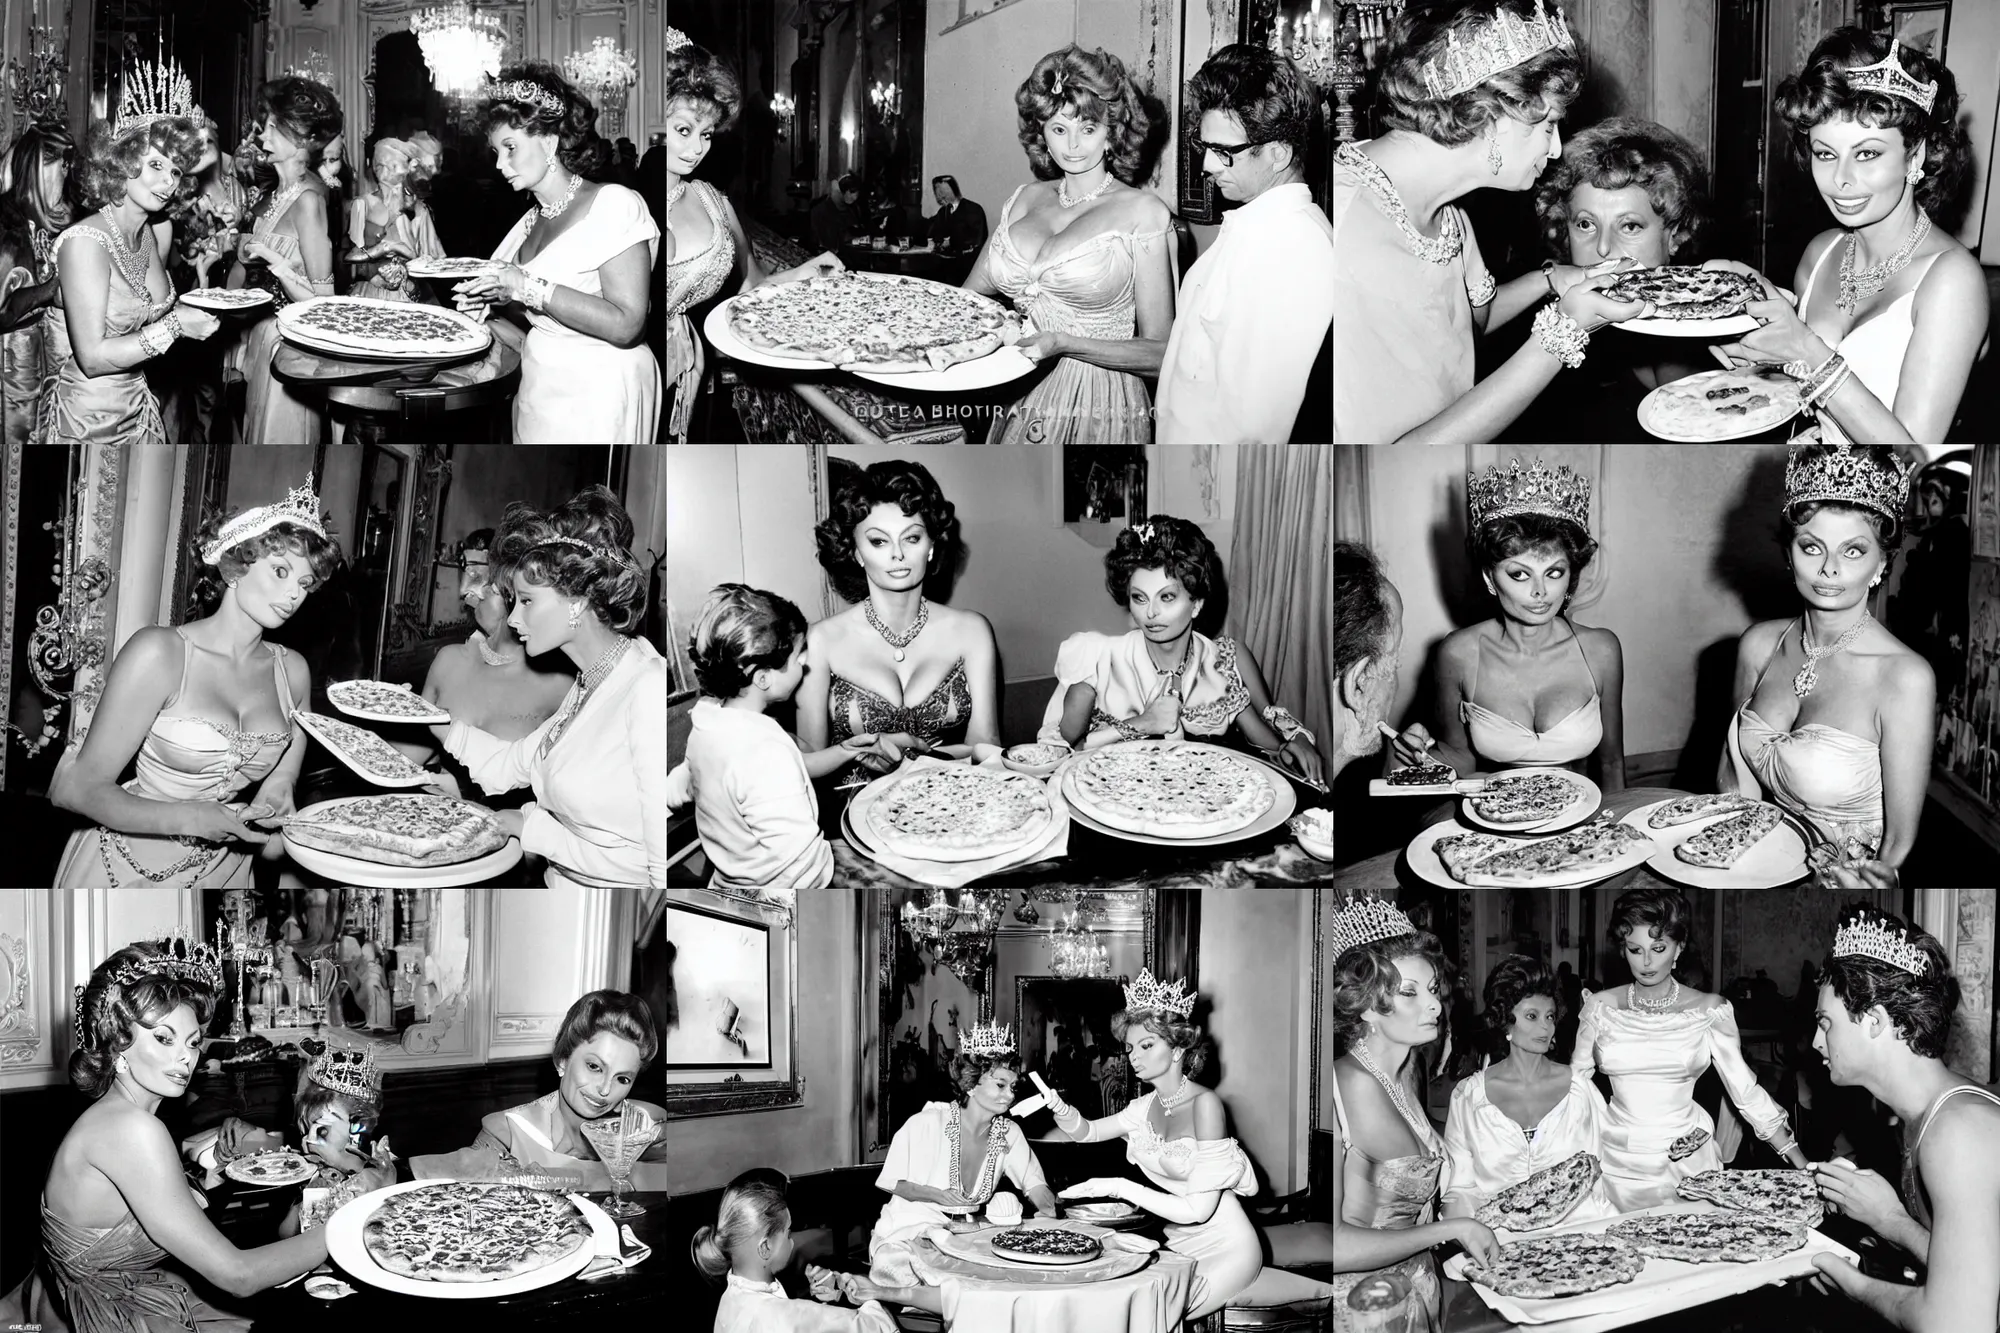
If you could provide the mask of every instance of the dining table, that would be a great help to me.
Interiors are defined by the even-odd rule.
[[[940,1287],[945,1320],[953,1333],[1173,1333],[1182,1327],[1196,1265],[1193,1259],[1161,1247],[1138,1269],[1119,1277],[1070,1283],[1060,1271],[1027,1272],[1019,1279],[969,1276],[976,1266],[951,1259],[928,1240],[919,1240],[913,1248],[912,1263],[925,1284]]]
[[[323,396],[339,415],[360,425],[364,433],[392,431],[400,441],[435,433],[460,414],[505,406],[519,387],[521,355],[516,345],[497,335],[483,352],[454,358],[387,360],[346,357],[281,340],[272,356],[272,373],[280,382]]]

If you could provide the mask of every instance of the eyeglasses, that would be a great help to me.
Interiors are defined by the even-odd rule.
[[[1251,141],[1230,145],[1219,144],[1195,138],[1192,143],[1205,152],[1212,152],[1220,159],[1225,168],[1233,167],[1235,155],[1274,141]]]

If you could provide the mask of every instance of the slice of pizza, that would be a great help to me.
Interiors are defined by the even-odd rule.
[[[1810,1172],[1785,1167],[1781,1169],[1710,1170],[1680,1180],[1675,1190],[1681,1198],[1709,1201],[1728,1208],[1817,1227],[1824,1220],[1824,1204]]]
[[[1496,824],[1528,824],[1548,821],[1585,796],[1583,789],[1565,779],[1552,774],[1533,774],[1498,778],[1490,781],[1484,792],[1469,798],[1473,809],[1480,818]]]
[[[1721,814],[1739,811],[1755,803],[1749,798],[1729,793],[1713,793],[1687,796],[1664,803],[1647,818],[1648,826],[1654,829],[1663,829],[1693,822]]]
[[[1535,1173],[1495,1195],[1477,1210],[1476,1220],[1490,1227],[1503,1227],[1515,1231],[1533,1231],[1553,1226],[1571,1213],[1601,1177],[1601,1163],[1593,1153],[1582,1151]]]
[[[1774,805],[1758,803],[1751,808],[1704,828],[1675,847],[1674,858],[1691,865],[1716,868],[1728,868],[1753,846],[1775,829],[1781,820],[1781,813]]]
[[[1711,1137],[1708,1130],[1697,1128],[1677,1138],[1669,1145],[1668,1156],[1670,1161],[1680,1161],[1694,1155]]]
[[[1577,1295],[1631,1281],[1644,1269],[1644,1256],[1618,1237],[1598,1232],[1512,1241],[1502,1245],[1493,1265],[1467,1264],[1466,1278],[1505,1296],[1529,1299],[1541,1299]]]
[[[1624,824],[1601,819],[1561,834],[1547,837],[1486,858],[1473,869],[1467,882],[1476,886],[1509,887],[1544,884],[1589,872],[1610,873],[1612,865],[1630,856],[1644,853],[1654,845],[1643,833]]]
[[[1500,852],[1519,845],[1517,840],[1490,834],[1468,832],[1441,837],[1431,845],[1449,875],[1462,881],[1473,868],[1485,859]]]
[[[298,711],[293,717],[303,728],[361,776],[377,783],[392,785],[415,785],[430,781],[431,777],[376,733],[325,715]]]

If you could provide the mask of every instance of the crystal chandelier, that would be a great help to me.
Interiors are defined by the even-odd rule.
[[[1111,976],[1108,949],[1097,933],[1083,920],[1079,911],[1074,909],[1059,923],[1052,921],[1048,935],[1051,969],[1055,975],[1068,979]]]
[[[605,119],[605,134],[614,138],[621,134],[630,86],[637,81],[638,62],[609,36],[598,36],[588,51],[571,53],[563,62],[565,77],[592,97]]]
[[[932,888],[923,907],[907,901],[902,910],[902,924],[916,946],[941,962],[976,992],[984,987],[983,971],[992,953],[994,934],[1006,905],[1007,895],[1003,890],[961,889],[956,902],[949,899],[943,888]]]
[[[895,83],[891,82],[886,84],[878,80],[870,87],[869,94],[871,103],[879,116],[886,121],[894,120],[902,111],[902,94]]]
[[[461,0],[450,5],[425,9],[412,16],[409,29],[416,34],[435,88],[449,98],[468,98],[480,91],[485,81],[498,77],[505,39],[498,17],[478,12]]]
[[[322,50],[314,49],[307,52],[302,59],[284,71],[284,76],[303,78],[331,87],[335,81],[329,56]]]
[[[1310,11],[1291,20],[1292,30],[1288,37],[1286,30],[1287,20],[1281,12],[1274,20],[1268,44],[1273,53],[1287,56],[1300,65],[1309,79],[1324,93],[1331,86],[1334,74],[1335,40],[1333,16],[1322,17],[1322,0],[1312,0]],[[1340,5],[1336,2],[1334,9],[1337,14]]]

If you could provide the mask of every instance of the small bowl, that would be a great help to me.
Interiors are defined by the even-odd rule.
[[[1334,846],[1330,837],[1321,837],[1317,831],[1318,821],[1310,819],[1306,813],[1293,816],[1287,823],[1297,842],[1307,853],[1320,860],[1329,861],[1334,860]]]
[[[1070,758],[1073,752],[1069,747],[1045,742],[1034,742],[1031,746],[1059,751],[1054,759],[1043,762],[1032,762],[1016,758],[1016,752],[1030,749],[1030,745],[1020,745],[1009,747],[1001,755],[1003,767],[1011,771],[1038,778],[1046,778],[1052,775],[1063,762]]]

